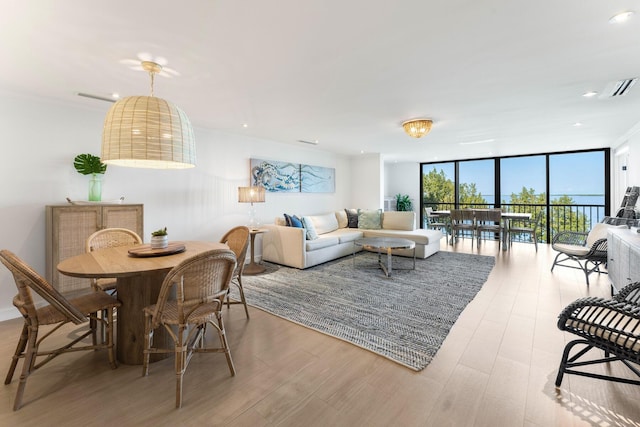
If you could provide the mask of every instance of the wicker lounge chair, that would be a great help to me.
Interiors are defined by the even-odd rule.
[[[62,353],[88,350],[108,349],[109,362],[114,370],[117,366],[115,359],[113,339],[113,309],[121,305],[115,298],[99,290],[68,300],[57,291],[43,278],[30,267],[10,251],[3,249],[0,253],[0,261],[13,273],[18,292],[13,302],[25,319],[23,329],[4,384],[9,384],[12,380],[19,359],[24,359],[22,370],[13,408],[17,410],[21,407],[27,380],[32,373]],[[42,349],[42,343],[64,325],[71,322],[78,324],[88,323],[89,330],[72,334],[73,339],[61,347]],[[96,324],[102,322],[106,331],[106,342],[97,344]],[[32,289],[49,304],[36,308],[32,295]],[[98,318],[97,313],[105,309],[107,313],[106,320]],[[92,345],[81,344],[90,334],[92,338]],[[38,363],[37,357],[47,356]],[[41,329],[46,329],[40,337]]]
[[[182,407],[182,389],[183,377],[193,352],[221,352],[225,354],[231,375],[236,375],[225,332],[221,311],[236,264],[235,254],[229,249],[215,249],[198,254],[183,261],[169,272],[163,282],[156,304],[144,308],[145,320],[145,335],[143,365],[143,376],[148,376],[150,353],[174,353],[176,374],[176,408]],[[174,342],[174,348],[153,348],[153,329],[164,327]],[[204,346],[204,338],[207,324],[216,328],[222,347],[213,348]],[[171,293],[175,293],[175,298],[169,299]]]
[[[558,328],[577,335],[581,338],[570,342],[565,347],[555,384],[559,388],[564,374],[570,374],[631,384],[640,385],[640,381],[578,370],[573,368],[596,364],[620,361],[640,378],[640,281],[626,286],[610,300],[592,297],[581,298],[572,303],[561,312],[558,322]],[[594,348],[604,351],[604,358],[584,360],[583,356]],[[572,348],[577,345],[586,346],[571,357],[570,355]]]
[[[244,269],[247,250],[249,243],[249,237],[250,235],[249,228],[245,226],[239,226],[231,229],[223,236],[219,243],[226,243],[236,256],[237,264],[232,278],[231,283],[238,287],[240,297],[239,301],[235,300],[231,300],[229,296],[227,298],[227,305],[234,304],[243,304],[247,318],[250,318],[242,283],[242,274]]]

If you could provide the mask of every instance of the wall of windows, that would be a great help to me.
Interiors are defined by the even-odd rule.
[[[609,148],[585,151],[491,158],[432,163],[421,163],[421,206],[439,210],[457,208],[500,208],[505,212],[530,212],[534,217],[542,210],[542,222],[539,233],[540,241],[550,241],[555,233],[566,230],[587,231],[595,224],[610,214],[609,174],[610,156]],[[424,222],[424,208],[420,212]]]

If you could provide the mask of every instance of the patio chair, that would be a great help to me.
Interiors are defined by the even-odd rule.
[[[68,300],[35,271],[9,250],[1,250],[0,260],[13,274],[18,293],[12,301],[24,318],[23,329],[5,380],[5,384],[11,383],[19,359],[23,359],[22,371],[14,402],[13,410],[17,410],[21,407],[27,380],[31,374],[61,354],[69,352],[107,349],[109,362],[112,368],[117,368],[114,352],[113,333],[113,309],[121,305],[116,299],[100,290],[95,290],[81,296]],[[88,330],[75,332],[70,335],[68,330],[61,334],[53,334],[64,325],[71,322],[77,325],[88,323]],[[60,342],[60,335],[73,338],[60,347],[41,349],[42,343],[51,336],[56,338],[46,341]],[[103,323],[106,331],[106,342],[97,344],[97,322]],[[49,304],[37,307],[33,299],[32,290]],[[107,310],[106,320],[98,317],[96,313]],[[81,342],[90,335],[93,343],[88,345]],[[44,360],[37,362],[38,358],[44,356]],[[44,333],[39,337],[40,332]]]
[[[528,235],[535,245],[535,251],[538,252],[538,246],[537,231],[540,225],[544,211],[540,210],[535,216],[536,217],[528,220],[522,219],[513,220],[509,221],[509,228],[507,231],[509,238],[508,238],[510,246],[512,244],[514,235],[522,236],[523,235]]]
[[[500,244],[502,240],[502,235],[503,229],[501,216],[502,214],[500,209],[474,209],[476,227],[475,225],[477,247],[480,247],[480,241],[485,239],[487,234],[498,236],[498,249],[500,249]]]
[[[231,229],[224,235],[220,241],[222,243],[227,244],[236,256],[237,263],[233,275],[231,282],[233,284],[238,288],[239,292],[240,300],[231,300],[228,294],[227,299],[227,304],[228,308],[232,304],[243,304],[247,318],[250,318],[242,283],[242,274],[244,269],[247,250],[249,243],[250,232],[248,227],[244,226],[239,226]]]
[[[556,266],[560,266],[582,270],[585,275],[587,285],[589,285],[589,275],[594,272],[607,274],[600,267],[606,265],[607,259],[607,229],[614,226],[597,222],[590,232],[583,232],[567,231],[561,232],[555,235],[552,241],[552,248],[558,252],[551,267],[551,273]]]
[[[451,243],[453,244],[458,238],[460,232],[467,232],[471,235],[472,243],[476,232],[475,225],[475,218],[474,211],[470,209],[452,209],[450,213],[451,225]]]
[[[143,243],[141,237],[133,231],[123,228],[107,228],[96,231],[87,238],[85,246],[86,252],[90,252],[94,250],[122,246],[130,246]],[[105,291],[112,291],[111,294],[115,294],[116,282],[116,278],[100,278],[98,279],[92,279],[92,285],[95,289],[99,289]]]
[[[434,215],[432,207],[425,207],[425,212],[426,224],[427,228],[439,230],[444,231],[447,242],[448,243],[449,230],[450,224],[446,216]]]
[[[143,376],[148,376],[150,353],[175,353],[176,392],[176,408],[182,407],[182,394],[183,376],[194,352],[221,352],[225,354],[232,377],[236,374],[226,336],[221,311],[236,264],[236,257],[232,250],[225,249],[213,249],[186,259],[173,268],[164,279],[156,304],[145,307],[143,311],[145,316],[145,330],[143,364]],[[173,348],[153,348],[153,331],[163,326],[175,344]],[[204,340],[207,325],[213,326],[218,333],[221,347],[205,347]]]
[[[555,383],[556,387],[560,387],[564,374],[571,374],[629,384],[640,385],[640,381],[636,380],[574,369],[582,366],[619,361],[632,371],[636,376],[640,377],[639,367],[640,363],[640,281],[628,285],[611,299],[605,299],[593,297],[587,297],[576,300],[565,308],[559,315],[558,328],[581,337],[566,344]],[[594,348],[604,351],[604,358],[586,360],[582,357]],[[582,349],[572,356],[570,355],[573,347],[583,345]],[[610,366],[605,369],[610,372]]]

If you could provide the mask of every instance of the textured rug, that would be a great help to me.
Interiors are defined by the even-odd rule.
[[[460,314],[484,284],[495,263],[495,257],[445,252],[439,252],[429,258],[416,260],[416,270],[395,270],[412,266],[412,259],[394,256],[392,277],[388,278],[376,266],[377,254],[362,252],[356,255],[356,268],[351,256],[304,270],[300,270],[266,263],[267,270],[264,274],[243,277],[246,298],[250,305],[288,320],[357,345],[417,371],[427,367]]]

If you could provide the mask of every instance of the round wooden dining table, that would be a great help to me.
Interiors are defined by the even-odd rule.
[[[57,265],[58,272],[69,276],[87,278],[117,278],[117,296],[121,303],[117,315],[116,354],[119,362],[132,365],[142,364],[144,343],[144,319],[143,308],[156,303],[164,278],[169,271],[183,260],[203,252],[214,249],[228,249],[227,245],[215,242],[196,241],[172,242],[185,245],[185,251],[164,256],[131,256],[129,250],[141,247],[137,246],[128,246],[100,249],[63,260]],[[154,331],[153,341],[156,347],[171,346],[172,342],[162,327]],[[152,354],[150,361],[156,361],[167,357],[171,354]]]

